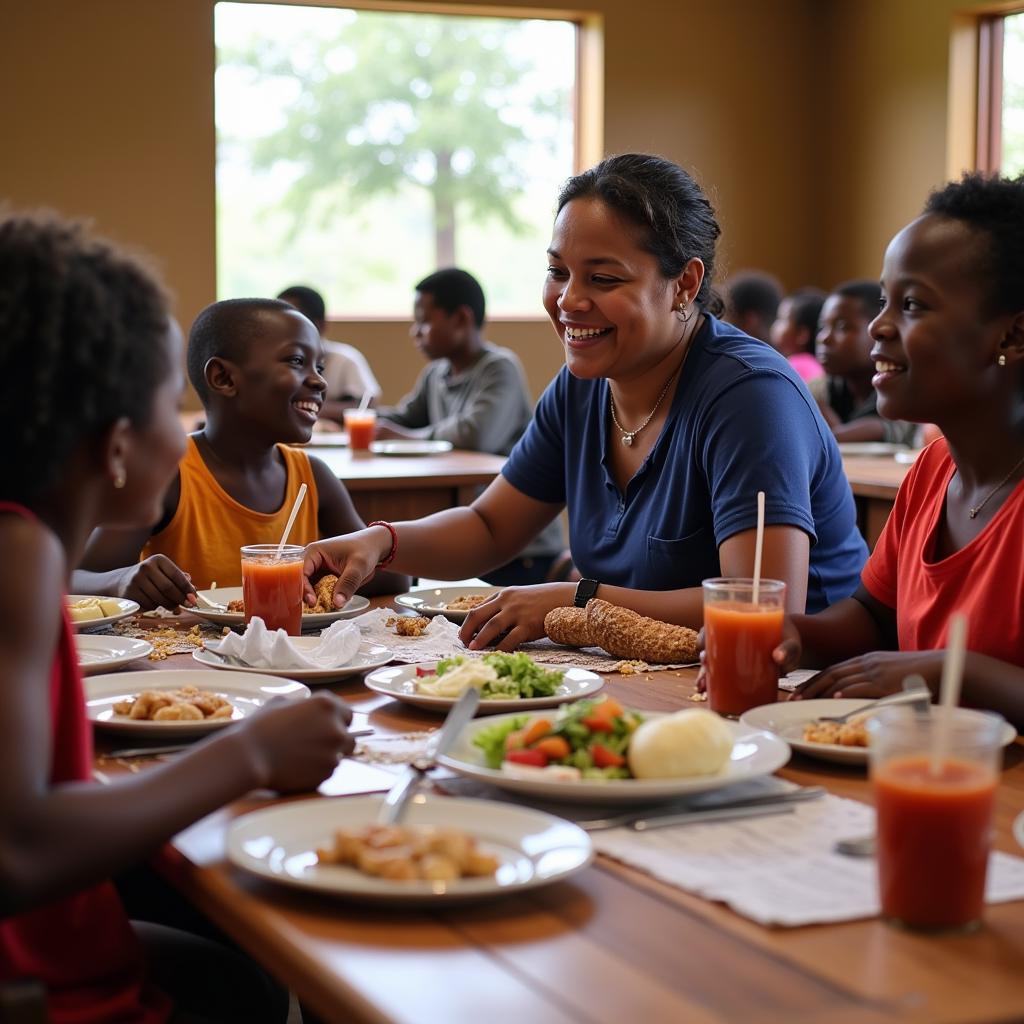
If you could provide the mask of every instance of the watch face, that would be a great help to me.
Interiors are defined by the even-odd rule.
[[[587,602],[593,598],[599,585],[598,581],[587,579],[583,579],[578,584],[575,592],[574,601],[574,605],[581,608],[586,606]]]

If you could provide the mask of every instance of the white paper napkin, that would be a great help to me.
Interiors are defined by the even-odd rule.
[[[378,607],[351,620],[367,641],[384,645],[392,651],[396,662],[409,663],[438,660],[456,655],[479,656],[488,652],[469,652],[458,637],[460,626],[441,615],[431,618],[422,635],[415,637],[404,637],[396,634],[394,627],[385,626],[386,620],[397,617],[395,611]]]
[[[261,617],[253,617],[243,635],[227,634],[216,649],[220,653],[237,657],[253,667],[280,669],[327,669],[339,667],[350,662],[357,652],[360,644],[360,630],[350,621],[338,620],[321,632],[318,644],[302,651],[295,646],[285,630],[269,631]]]
[[[742,915],[764,925],[796,926],[871,917],[879,913],[875,858],[855,859],[833,852],[836,839],[863,835],[874,830],[874,808],[830,794],[817,800],[794,805],[794,813],[730,822],[695,824],[636,833],[626,827],[592,834],[596,849],[690,893],[723,902]],[[990,858],[986,894],[988,903],[1024,899],[1024,859],[996,852]]]

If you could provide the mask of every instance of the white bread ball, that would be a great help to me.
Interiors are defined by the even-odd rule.
[[[704,709],[693,708],[679,711],[663,717],[648,719],[639,726],[629,743],[628,760],[633,776],[643,779],[684,777],[716,774],[728,763],[733,746],[732,731],[727,723],[715,713]]]

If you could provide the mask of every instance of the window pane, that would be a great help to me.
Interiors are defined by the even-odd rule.
[[[573,171],[576,29],[571,22],[435,15],[220,2],[215,6],[217,159],[218,296],[271,295],[292,282],[308,283],[324,292],[332,312],[342,315],[408,315],[414,282],[439,266],[457,263],[482,279],[492,313],[540,314],[540,291],[557,187]]]
[[[1005,17],[1004,27],[1002,122],[1002,150],[1001,169],[1004,174],[1014,176],[1024,172],[1024,13]]]

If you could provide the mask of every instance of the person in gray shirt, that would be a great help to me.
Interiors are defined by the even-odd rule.
[[[376,435],[378,439],[436,439],[450,441],[455,448],[508,455],[532,418],[532,406],[522,365],[513,351],[487,342],[482,333],[485,316],[485,296],[479,282],[465,270],[446,268],[429,275],[416,285],[411,335],[418,349],[430,362],[421,373],[412,391],[393,407],[379,409]],[[516,560],[484,576],[489,582],[502,586],[543,582],[564,546],[560,521],[552,522]]]

